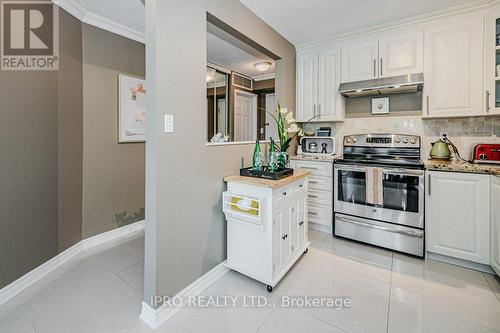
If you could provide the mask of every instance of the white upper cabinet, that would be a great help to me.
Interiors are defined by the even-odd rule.
[[[484,106],[485,92],[483,88],[484,80],[484,22],[483,17],[437,27],[426,30],[425,35],[424,77],[425,81],[424,88],[424,117],[450,117],[475,116],[485,114]]]
[[[341,82],[349,82],[372,79],[378,77],[378,40],[375,41],[359,42],[346,46],[342,48],[342,71]]]
[[[340,49],[332,49],[320,50],[319,55],[318,90],[317,111],[319,121],[336,121],[343,120],[343,113],[341,110],[341,98],[338,93],[340,82]]]
[[[297,55],[297,73],[296,80],[297,90],[296,121],[306,121],[312,118],[316,114],[317,94],[318,61],[317,53],[313,52],[305,52]]]
[[[305,122],[314,117],[313,121],[343,121],[344,116],[341,101],[341,97],[338,91],[340,80],[340,51],[337,47],[333,49],[327,48],[302,51],[297,54],[297,71],[296,80],[297,90],[296,95],[297,101],[296,120],[299,122]]]
[[[416,31],[409,33],[402,33],[380,39],[364,42],[357,42],[342,48],[342,82],[350,82],[371,79],[418,73],[423,71],[423,31]]]
[[[493,15],[487,19],[486,40],[485,38],[486,52],[486,64],[485,68],[486,80],[486,103],[485,110],[488,114],[500,114],[500,40],[497,40],[496,36],[500,33],[500,6],[493,11]]]
[[[407,33],[385,38],[379,40],[379,76],[381,78],[408,74],[419,73],[423,72],[423,31],[416,31],[418,32]]]

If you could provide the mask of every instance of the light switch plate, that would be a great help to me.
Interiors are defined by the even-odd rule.
[[[174,118],[173,114],[165,114],[164,123],[164,129],[166,133],[173,133],[174,131]]]
[[[373,98],[372,101],[372,114],[388,114],[389,112],[389,98],[387,97],[385,98]]]

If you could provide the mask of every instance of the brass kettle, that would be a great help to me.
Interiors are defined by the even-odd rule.
[[[432,150],[431,148],[430,155],[431,159],[438,159],[447,160],[451,159],[451,152],[446,141],[439,139],[439,140],[431,144],[432,146]]]

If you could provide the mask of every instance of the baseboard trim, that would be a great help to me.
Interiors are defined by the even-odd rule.
[[[435,253],[427,252],[426,259],[429,259],[442,262],[453,265],[462,267],[473,270],[479,271],[485,273],[491,274],[495,274],[494,270],[488,265],[473,262],[466,260],[451,257]]]
[[[309,228],[313,230],[325,233],[332,234],[332,228],[331,226],[327,226],[315,223],[309,222]]]
[[[143,220],[94,236],[85,239],[72,246],[14,281],[0,290],[0,307],[6,304],[25,291],[43,280],[56,273],[68,264],[83,258],[90,253],[95,253],[106,248],[118,243],[122,242],[127,239],[131,239],[139,236],[144,233],[145,220]]]
[[[199,295],[210,286],[230,270],[226,265],[226,260],[196,280],[177,294],[174,296],[183,298],[190,296],[195,296]],[[160,306],[159,308],[155,309],[145,302],[142,302],[142,307],[140,317],[151,329],[156,329],[169,320],[173,316],[184,307],[174,307]]]

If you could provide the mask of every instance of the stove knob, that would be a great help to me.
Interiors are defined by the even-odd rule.
[[[417,139],[413,138],[411,139],[410,140],[410,144],[415,145],[416,144],[416,140]]]
[[[345,142],[349,144],[353,142],[352,141],[350,137],[348,137],[344,140],[347,141]]]
[[[401,138],[400,137],[396,137],[395,139],[395,143],[400,143],[401,142]]]
[[[402,143],[407,144],[408,142],[408,138],[404,137],[403,136]]]
[[[357,138],[355,137],[351,137],[352,142],[355,143],[357,142]]]

